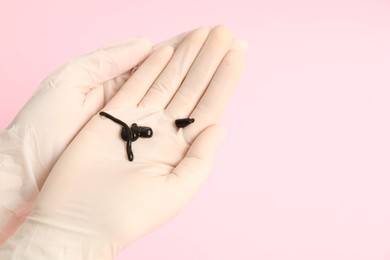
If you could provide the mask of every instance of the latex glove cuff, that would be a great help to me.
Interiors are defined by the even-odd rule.
[[[27,217],[23,225],[19,227],[17,231],[9,238],[3,246],[6,250],[0,250],[0,259],[27,259],[31,260],[54,259],[63,260],[67,259],[78,260],[85,260],[114,259],[118,252],[118,249],[107,241],[98,241],[93,234],[87,234],[80,232],[71,232],[65,228],[45,223],[31,217]]]

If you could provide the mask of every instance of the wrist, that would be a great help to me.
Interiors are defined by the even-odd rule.
[[[73,230],[71,231],[65,228],[42,222],[32,217],[27,217],[26,220],[5,243],[0,249],[0,259],[25,259],[38,260],[53,259],[70,259],[74,260],[91,259],[101,260],[114,259],[119,251],[117,247],[108,241],[99,239],[94,235]]]
[[[30,149],[28,148],[24,139],[20,134],[21,129],[16,130],[13,125],[8,129],[0,132],[0,184],[0,245],[9,237],[24,220],[30,211],[34,199],[39,192],[33,169],[37,167],[36,163],[32,159],[28,160],[32,155]]]

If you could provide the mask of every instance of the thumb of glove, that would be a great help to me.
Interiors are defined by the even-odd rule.
[[[185,157],[177,166],[174,170],[173,173],[181,178],[186,186],[195,189],[191,192],[196,192],[207,179],[211,173],[213,168],[217,153],[226,136],[226,127],[216,124],[208,127],[200,133],[198,137],[194,140]]]

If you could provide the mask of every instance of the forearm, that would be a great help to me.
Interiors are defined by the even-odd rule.
[[[46,224],[27,216],[26,220],[4,244],[0,248],[0,259],[15,260],[44,260],[48,259],[65,260],[109,260],[114,259],[118,251],[114,246],[107,242],[98,240],[92,234],[84,234],[74,231],[70,232],[62,228]]]

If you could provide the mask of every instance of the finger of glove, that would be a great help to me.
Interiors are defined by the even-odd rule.
[[[166,46],[170,46],[176,49],[188,35],[193,33],[198,30],[203,28],[203,27],[192,30],[184,32],[177,35],[169,39],[157,44],[153,47],[153,50],[157,50],[158,49]]]
[[[161,74],[152,85],[144,97],[139,104],[140,107],[152,106],[156,106],[163,109],[170,101],[182,82],[206,40],[209,32],[209,28],[200,28],[188,34],[177,48],[171,60]]]
[[[163,70],[171,58],[173,54],[173,48],[170,46],[166,46],[155,51],[150,55],[126,82],[122,87],[110,101],[107,105],[105,109],[111,109],[120,107],[128,105],[132,105],[136,106],[140,101],[153,83]]]
[[[226,129],[221,125],[211,125],[202,132],[193,142],[184,158],[173,171],[172,174],[167,175],[167,178],[172,178],[171,183],[176,183],[179,178],[179,182],[186,191],[192,190],[192,192],[196,192],[209,176],[213,168],[217,153],[226,135]]]
[[[209,34],[209,36],[196,59],[192,65],[183,82],[166,108],[166,112],[172,115],[176,118],[184,117],[188,117],[198,102],[213,76],[223,58],[230,48],[231,47],[232,39],[230,30],[224,26],[216,26]]]
[[[195,123],[183,129],[185,138],[190,143],[195,139],[198,134],[210,125],[219,123],[224,113],[241,76],[243,68],[245,55],[247,48],[246,43],[242,41],[235,41],[231,50],[226,55],[220,65],[208,87],[201,99],[189,117],[191,118],[195,118]]]
[[[150,52],[152,47],[150,41],[144,37],[142,38],[138,38],[134,40],[100,49],[90,54],[82,56],[73,60],[65,67],[65,71],[60,75],[63,80],[77,79],[77,83],[88,85],[92,88],[118,76],[128,71],[136,65],[144,60]]]

